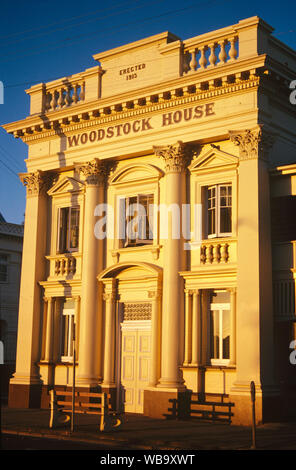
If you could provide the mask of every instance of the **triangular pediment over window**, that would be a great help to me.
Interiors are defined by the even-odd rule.
[[[239,162],[239,157],[236,156],[223,151],[213,145],[212,148],[208,149],[205,153],[200,154],[197,158],[193,160],[189,168],[189,170],[193,173],[197,172],[204,173],[213,171],[217,171],[232,167],[237,167]]]
[[[48,196],[53,196],[65,194],[70,193],[75,193],[79,192],[84,189],[84,184],[80,181],[79,181],[74,178],[67,176],[65,176],[59,180],[52,186],[48,192]]]

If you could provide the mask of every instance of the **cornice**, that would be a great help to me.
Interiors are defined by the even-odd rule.
[[[266,54],[250,59],[238,60],[233,63],[228,63],[221,66],[210,67],[203,71],[198,70],[194,73],[189,73],[177,78],[130,92],[75,104],[43,115],[32,115],[22,120],[6,124],[2,126],[8,133],[12,133],[17,137],[21,137],[26,142],[34,140],[42,135],[47,138],[57,134],[62,130],[66,132],[79,129],[85,125],[100,124],[115,119],[123,119],[138,115],[137,112],[144,113],[162,109],[179,98],[178,92],[182,91],[182,98],[191,98],[195,96],[204,99],[226,93],[244,90],[253,86],[258,86],[266,61]],[[157,102],[151,102],[156,96]],[[128,107],[131,102],[134,108]],[[109,108],[111,113],[105,113]],[[123,112],[119,107],[124,107]],[[46,125],[51,129],[46,130]],[[100,119],[96,118],[100,113]],[[67,124],[69,120],[73,122]]]
[[[253,80],[244,81],[236,84],[224,85],[203,91],[192,92],[192,94],[178,98],[175,97],[167,100],[163,100],[155,104],[138,107],[129,111],[117,112],[98,118],[90,118],[75,124],[64,125],[63,127],[41,132],[32,133],[22,137],[22,140],[27,143],[30,143],[43,140],[47,140],[56,136],[61,136],[84,129],[89,129],[96,126],[107,125],[114,122],[119,123],[128,119],[133,119],[147,115],[152,115],[164,110],[177,108],[181,106],[188,105],[193,103],[211,99],[215,97],[220,97],[227,94],[232,94],[252,89],[258,87],[260,79],[259,77]],[[35,123],[35,127],[39,124]]]

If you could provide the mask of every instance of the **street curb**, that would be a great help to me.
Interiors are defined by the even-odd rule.
[[[114,447],[118,445],[127,446],[131,451],[131,447],[135,450],[152,450],[156,449],[163,450],[182,450],[178,447],[170,446],[163,443],[158,446],[155,442],[155,446],[150,445],[150,446],[142,444],[135,444],[125,440],[107,439],[101,436],[97,439],[91,438],[84,438],[79,436],[58,434],[53,434],[31,431],[20,430],[16,430],[5,428],[1,429],[1,433],[5,435],[12,435],[22,437],[42,438],[47,439],[58,440],[70,442],[74,442],[86,444],[97,444],[95,445],[105,444]]]

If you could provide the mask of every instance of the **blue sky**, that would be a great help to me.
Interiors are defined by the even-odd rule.
[[[89,0],[65,2],[53,0],[23,1],[1,1],[0,40],[0,79],[4,85],[4,104],[0,105],[0,124],[23,119],[29,114],[29,99],[24,90],[34,84],[73,74],[96,65],[91,55],[168,30],[184,39],[236,23],[241,19],[256,15],[261,17],[275,28],[274,35],[296,50],[296,3],[285,0],[280,2],[251,0],[239,3],[233,0],[156,0],[125,0],[99,1]],[[0,128],[0,210],[7,221],[21,224],[25,210],[25,191],[16,174],[27,170],[24,161],[27,156],[27,146],[19,139],[15,139]]]

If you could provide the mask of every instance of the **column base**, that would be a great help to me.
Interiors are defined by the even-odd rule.
[[[9,386],[8,407],[13,408],[40,408],[41,404],[41,399],[42,385],[41,383],[21,384],[11,382]]]
[[[183,379],[179,380],[170,380],[172,379],[161,378],[158,383],[157,386],[157,388],[171,389],[181,391],[187,390],[184,384],[185,383]]]
[[[76,386],[79,387],[90,387],[88,388],[98,387],[101,380],[99,377],[89,377],[77,376],[76,381]]]
[[[159,389],[159,385],[157,388],[144,390],[144,410],[143,414],[150,417],[154,418],[169,419],[181,418],[185,416],[186,404],[190,395],[185,388],[181,390],[176,389]]]

